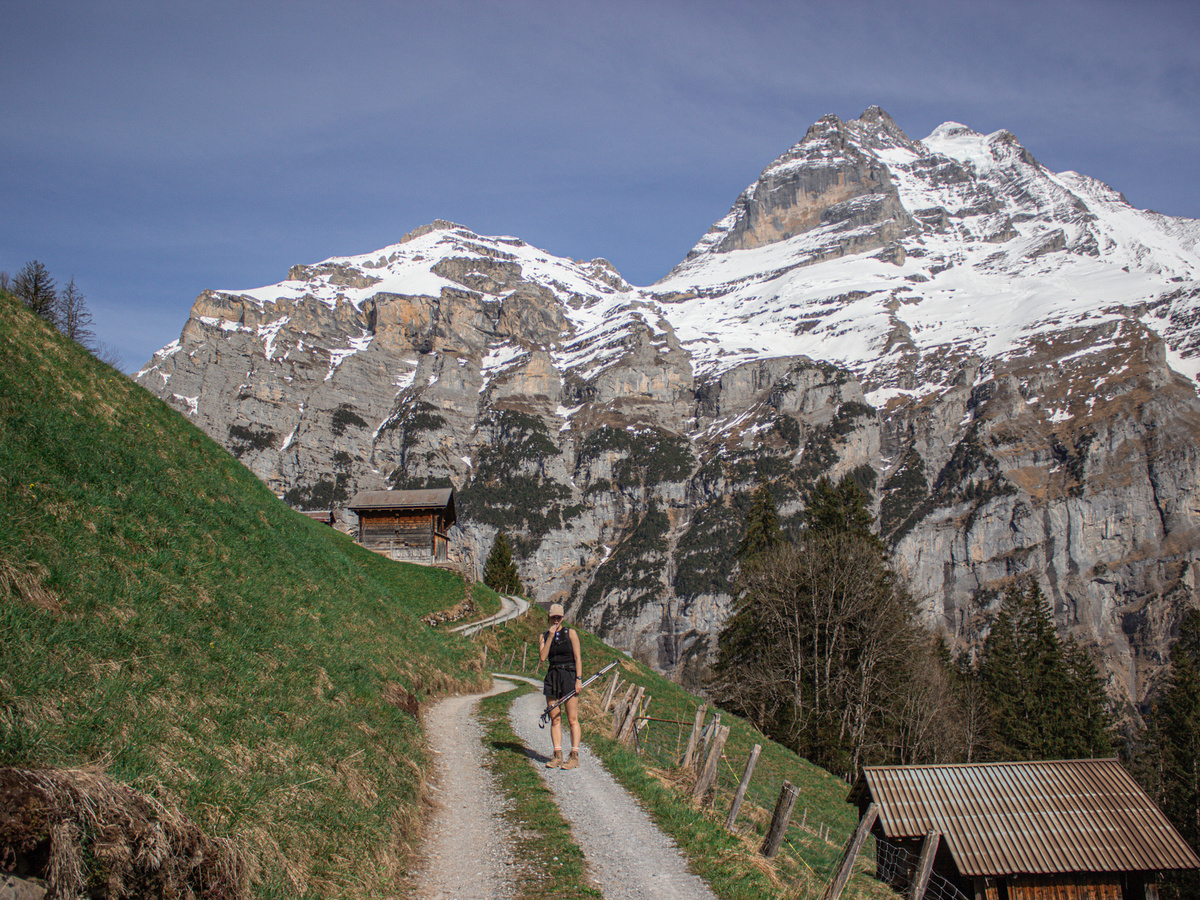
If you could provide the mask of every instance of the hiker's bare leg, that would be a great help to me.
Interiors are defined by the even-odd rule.
[[[578,696],[573,696],[564,703],[566,708],[570,731],[571,741],[571,750],[578,751],[581,740],[581,727],[578,716],[579,703]]]
[[[560,705],[550,711],[551,736],[552,738],[553,750],[561,750],[562,746],[562,733],[561,716],[562,706]],[[554,703],[558,701],[548,698],[547,703],[548,709],[552,703]],[[569,707],[570,700],[568,701],[568,711]]]

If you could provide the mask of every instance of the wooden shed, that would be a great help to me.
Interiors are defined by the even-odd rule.
[[[924,896],[932,883],[939,887],[931,893],[943,898],[961,895],[969,900],[1156,900],[1160,872],[1200,868],[1200,860],[1153,802],[1115,759],[864,768],[848,798],[860,808],[860,827],[847,846],[843,861],[847,873],[868,832],[876,838],[876,876],[915,900]],[[838,894],[838,873],[826,896]]]
[[[359,517],[357,541],[368,548],[398,560],[428,564],[447,563],[450,555],[448,530],[456,521],[453,488],[397,491],[370,491],[357,493],[347,507]]]

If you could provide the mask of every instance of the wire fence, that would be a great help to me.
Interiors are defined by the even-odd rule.
[[[901,892],[906,894],[916,873],[919,857],[908,848],[881,838],[876,837],[875,844],[876,866],[876,876],[879,880],[889,884]],[[924,896],[928,900],[968,900],[960,889],[934,870],[930,873]]]

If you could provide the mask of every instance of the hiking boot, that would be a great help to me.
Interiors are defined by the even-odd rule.
[[[560,768],[565,769],[575,769],[579,764],[579,758],[577,750],[572,750],[569,755],[566,761],[561,763]]]
[[[546,768],[560,768],[564,767],[564,763],[561,750],[555,750],[553,756],[545,765]]]

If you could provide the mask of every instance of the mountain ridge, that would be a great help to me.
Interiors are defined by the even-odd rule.
[[[1200,369],[1200,222],[1132,209],[1113,188],[1076,173],[1050,173],[1006,130],[983,136],[953,122],[914,142],[879,107],[852,121],[826,116],[769,166],[669,275],[645,288],[630,286],[608,262],[560,260],[513,237],[484,237],[446,221],[422,226],[383,250],[293,268],[285,282],[249,291],[201,293],[180,336],[135,376],[219,439],[271,486],[297,503],[335,503],[350,490],[449,483],[460,489],[463,540],[481,558],[501,524],[515,536],[524,581],[543,599],[560,599],[605,636],[667,670],[698,677],[727,609],[740,504],[760,480],[773,484],[784,520],[794,521],[815,477],[854,474],[870,487],[895,563],[912,575],[928,618],[962,648],[980,640],[999,589],[1012,578],[1034,574],[1052,599],[1059,625],[1102,650],[1112,695],[1135,704],[1147,695],[1182,607],[1199,603],[1194,581],[1200,518],[1196,377]]]

